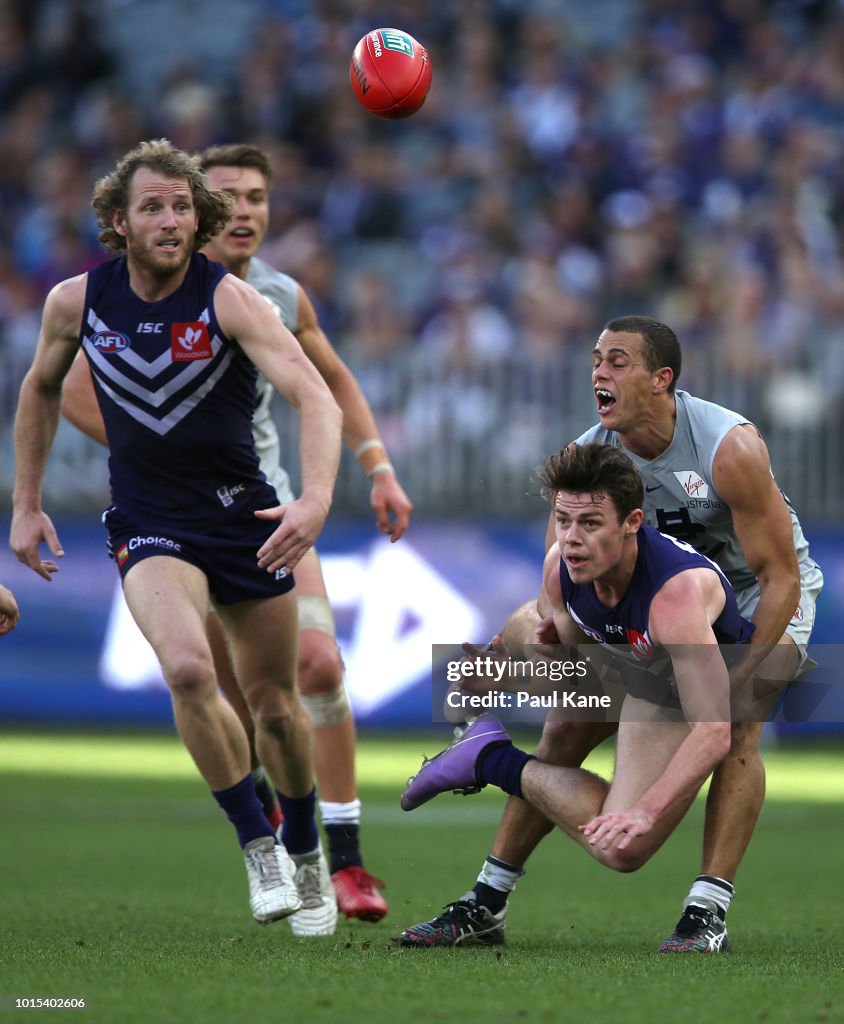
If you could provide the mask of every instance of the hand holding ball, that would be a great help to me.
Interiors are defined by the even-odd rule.
[[[431,82],[431,67],[427,52],[413,37],[402,31],[390,28],[381,28],[370,31],[359,41],[352,54],[349,72],[352,89],[358,102],[373,114],[383,118],[398,119],[407,117],[417,112],[425,101]]]

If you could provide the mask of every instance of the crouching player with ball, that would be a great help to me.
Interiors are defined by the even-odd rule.
[[[557,537],[546,556],[538,608],[542,617],[535,641],[545,643],[552,634],[565,646],[597,641],[608,663],[616,662],[627,691],[621,708],[615,774],[610,783],[583,769],[550,765],[514,747],[500,722],[478,718],[444,751],[423,765],[402,796],[402,809],[412,810],[443,792],[492,784],[526,801],[605,866],[624,873],[638,869],[658,850],[683,817],[705,780],[730,749],[730,676],[720,646],[747,642],[755,627],[739,613],[732,588],[717,566],[689,546],[643,524],[643,483],[631,461],[619,448],[593,443],[567,448],[547,460],[539,476],[551,496]],[[498,640],[494,649],[500,659],[509,656]]]

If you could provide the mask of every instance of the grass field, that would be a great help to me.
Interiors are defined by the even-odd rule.
[[[49,1011],[50,1019],[107,1022],[294,1022],[479,1021],[657,1022],[683,1018],[696,1022],[844,1022],[844,934],[841,887],[844,872],[844,751],[840,746],[768,751],[769,798],[738,882],[730,923],[734,953],[715,957],[657,957],[653,949],[673,924],[698,863],[702,808],[699,802],[663,850],[641,872],[623,877],[602,869],[561,836],[550,836],[537,853],[511,904],[507,946],[498,949],[402,950],[389,941],[405,926],[432,915],[471,885],[491,840],[504,797],[490,791],[469,799],[446,796],[410,815],[397,808],[403,781],[447,736],[361,739],[360,778],[365,807],[364,848],[369,868],[387,880],[391,914],[378,925],[342,923],[335,938],[293,939],[285,921],[262,930],[249,917],[244,869],[233,835],[176,740],[168,736],[0,736],[0,806],[3,870],[0,1008],[10,1007],[10,997],[83,996],[85,1011]],[[609,767],[606,755],[589,764],[599,772]]]

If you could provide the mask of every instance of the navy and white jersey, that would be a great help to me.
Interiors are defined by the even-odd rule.
[[[81,336],[106,429],[110,451],[109,467],[113,503],[126,517],[141,522],[188,524],[198,530],[234,519],[247,506],[251,509],[276,505],[275,494],[260,471],[250,422],[256,401],[256,368],[235,343],[222,333],[214,312],[214,292],[227,269],[195,253],[183,282],[175,292],[156,302],[144,302],[130,288],[126,257],[115,258],[89,272]]]
[[[569,576],[565,561],[561,558],[559,572],[563,598],[568,612],[584,633],[597,642],[617,647],[612,653],[641,670],[662,676],[671,666],[666,650],[652,642],[649,632],[650,605],[655,595],[669,579],[688,569],[707,568],[716,573],[723,587],[726,599],[725,607],[711,627],[719,644],[741,644],[746,642],[754,632],[755,626],[740,614],[732,588],[724,575],[714,563],[688,545],[643,523],[637,535],[638,553],[633,574],[625,594],[614,607],[607,607],[597,597],[593,583],[574,584]]]
[[[685,541],[717,563],[737,592],[753,590],[758,582],[745,558],[734,529],[731,510],[716,491],[713,480],[713,463],[720,444],[735,426],[749,423],[745,416],[677,389],[676,394],[676,421],[671,444],[653,460],[646,460],[625,448],[616,432],[597,424],[576,439],[575,443],[580,444],[596,441],[621,447],[633,462],[642,477],[645,493],[643,510],[646,522],[663,532]],[[784,495],[789,510],[795,547],[803,582],[818,569],[808,554],[808,545],[795,512]]]

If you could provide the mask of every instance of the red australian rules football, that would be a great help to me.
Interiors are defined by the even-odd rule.
[[[359,103],[369,111],[380,117],[392,119],[404,118],[416,113],[425,101],[431,82],[431,66],[427,51],[409,33],[393,28],[379,28],[369,32],[358,42],[351,57],[349,72],[352,89]]]

